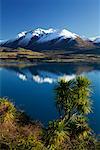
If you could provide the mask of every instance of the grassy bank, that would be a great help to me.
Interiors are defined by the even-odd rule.
[[[0,55],[1,63],[29,63],[46,62],[64,62],[62,63],[71,62],[96,62],[100,63],[100,55],[98,54],[94,54],[90,53],[90,54],[83,53],[83,52],[79,54],[80,53],[68,53],[65,51],[61,50],[57,51],[58,50],[53,51],[55,50],[45,51],[41,51],[37,52],[29,50],[26,50],[22,48],[17,49],[5,48],[1,47],[0,50]]]

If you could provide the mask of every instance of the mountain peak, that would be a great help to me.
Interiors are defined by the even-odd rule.
[[[52,29],[54,28],[46,29],[38,28],[35,30],[33,30],[33,37],[34,35],[39,36],[40,35],[52,33],[56,31],[57,30]]]
[[[72,39],[76,38],[77,35],[65,29],[64,29],[60,31],[60,36],[62,36],[66,39],[67,38],[74,38]]]
[[[56,50],[61,49],[83,49],[94,48],[96,44],[95,43],[88,40],[89,39],[84,39],[78,35],[66,29],[58,29],[48,28],[50,29],[36,28],[38,29],[28,31],[24,31],[18,34],[16,38],[12,41],[10,40],[4,43],[1,43],[1,46],[6,46],[15,48],[20,47],[21,47],[34,50],[48,50],[52,49]]]
[[[18,33],[17,37],[19,38],[25,36],[25,35],[27,32],[28,31],[23,31],[19,33]]]
[[[63,37],[64,39],[69,38],[74,38],[72,39],[76,38],[77,35],[76,34],[71,32],[66,29],[59,30],[51,28],[48,29],[38,28],[37,29],[29,31],[24,31],[18,34],[17,37],[19,38],[27,35],[30,34],[33,36],[38,36],[38,37],[42,35],[46,35],[51,34],[49,35],[54,34],[58,37]]]

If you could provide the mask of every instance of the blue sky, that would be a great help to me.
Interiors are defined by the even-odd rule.
[[[29,30],[39,28],[47,28],[45,29],[52,28],[50,27],[60,29],[65,28],[82,36],[91,37],[100,35],[100,0],[0,0],[1,5],[0,20],[0,28],[1,26],[0,33],[0,39],[4,40],[7,39],[15,37],[18,33],[25,30]]]

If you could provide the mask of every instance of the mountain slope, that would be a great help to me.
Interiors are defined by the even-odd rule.
[[[39,28],[38,29],[30,31],[26,31],[19,33],[15,39],[11,40],[1,43],[1,46],[5,47],[16,48],[20,47],[28,49],[35,51],[46,50],[72,50],[70,49],[78,50],[82,49],[84,50],[89,49],[93,49],[99,46],[97,45],[91,41],[81,38],[80,36],[65,29],[61,30],[56,30],[51,28],[47,30]]]

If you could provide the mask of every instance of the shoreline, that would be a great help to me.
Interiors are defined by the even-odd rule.
[[[0,66],[21,66],[19,65],[24,66],[32,66],[42,63],[95,63],[99,64],[100,62],[100,55],[96,56],[97,55],[75,55],[73,54],[69,56],[65,56],[61,58],[59,57],[51,57],[45,58],[47,57],[43,58],[39,59],[41,58],[32,58],[31,60],[26,58],[26,59],[15,59],[7,58],[9,59],[5,58],[1,58],[0,56]]]
[[[47,51],[49,50],[41,51],[34,51],[28,50],[21,48],[17,49],[13,49],[4,47],[0,47],[0,67],[3,64],[7,65],[8,64],[19,64],[17,65],[22,64],[31,65],[39,63],[70,63],[68,62],[75,63],[77,62],[82,63],[80,62],[94,63],[92,62],[100,63],[100,55],[99,50],[98,48],[98,53],[97,53],[90,51],[85,51],[87,52],[80,50],[80,53],[70,52],[69,54],[67,51],[61,50],[57,51],[59,50],[53,50]]]
[[[100,54],[98,53],[86,53],[82,51],[79,52],[81,53],[67,53],[67,51],[62,50],[56,51],[58,50],[44,51],[39,51],[39,52],[28,50],[22,48],[13,50],[13,49],[4,48],[0,48],[0,67],[3,66],[33,66],[42,63],[86,63],[90,64],[93,63],[100,64]]]

